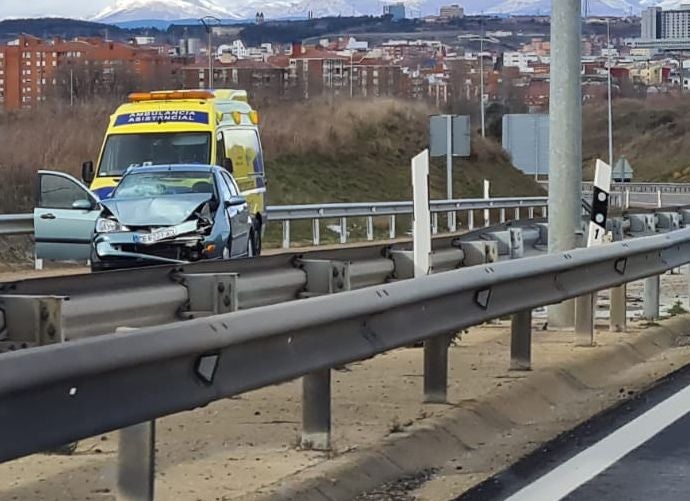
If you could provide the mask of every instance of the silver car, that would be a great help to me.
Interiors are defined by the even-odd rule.
[[[219,167],[204,165],[141,166],[128,170],[113,193],[106,199],[100,200],[77,180],[66,174],[43,171],[39,172],[39,203],[34,215],[35,221],[37,258],[66,260],[91,259],[93,270],[99,270],[160,263],[178,263],[207,259],[250,257],[256,254],[256,241],[247,204],[231,175]]]

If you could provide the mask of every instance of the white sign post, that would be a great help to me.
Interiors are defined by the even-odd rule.
[[[606,233],[606,224],[610,199],[610,194],[612,175],[612,167],[599,159],[596,163],[591,214],[588,231],[587,247],[597,246],[605,243]],[[575,322],[576,344],[580,346],[592,346],[594,342],[594,329],[596,305],[596,294],[589,294],[576,299],[576,317]]]
[[[429,169],[429,154],[428,149],[424,151],[412,159],[413,207],[413,253],[415,277],[423,276],[428,274],[430,267],[431,239],[431,224],[428,183]]]

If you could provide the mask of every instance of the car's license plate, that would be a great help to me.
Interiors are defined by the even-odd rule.
[[[162,228],[151,231],[152,232],[148,234],[141,234],[137,235],[137,241],[142,244],[150,244],[158,242],[162,240],[173,238],[177,235],[177,230],[174,228]]]

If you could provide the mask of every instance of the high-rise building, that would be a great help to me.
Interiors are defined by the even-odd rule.
[[[663,10],[658,7],[652,7],[645,10],[642,14],[641,39],[646,40],[690,40],[690,4],[681,4],[678,9],[670,10]]]
[[[464,17],[464,9],[460,5],[454,4],[452,5],[448,5],[440,7],[440,18],[444,20],[459,19]]]
[[[641,15],[641,38],[647,40],[652,40],[660,38],[661,30],[661,15],[662,9],[658,7],[652,7],[643,11]]]
[[[384,5],[384,15],[390,15],[393,21],[400,21],[406,19],[406,11],[405,4],[401,2]]]

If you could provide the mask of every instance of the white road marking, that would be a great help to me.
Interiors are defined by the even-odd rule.
[[[690,386],[688,386],[609,435],[511,496],[505,501],[554,501],[562,499],[618,461],[629,453],[690,412]]]

